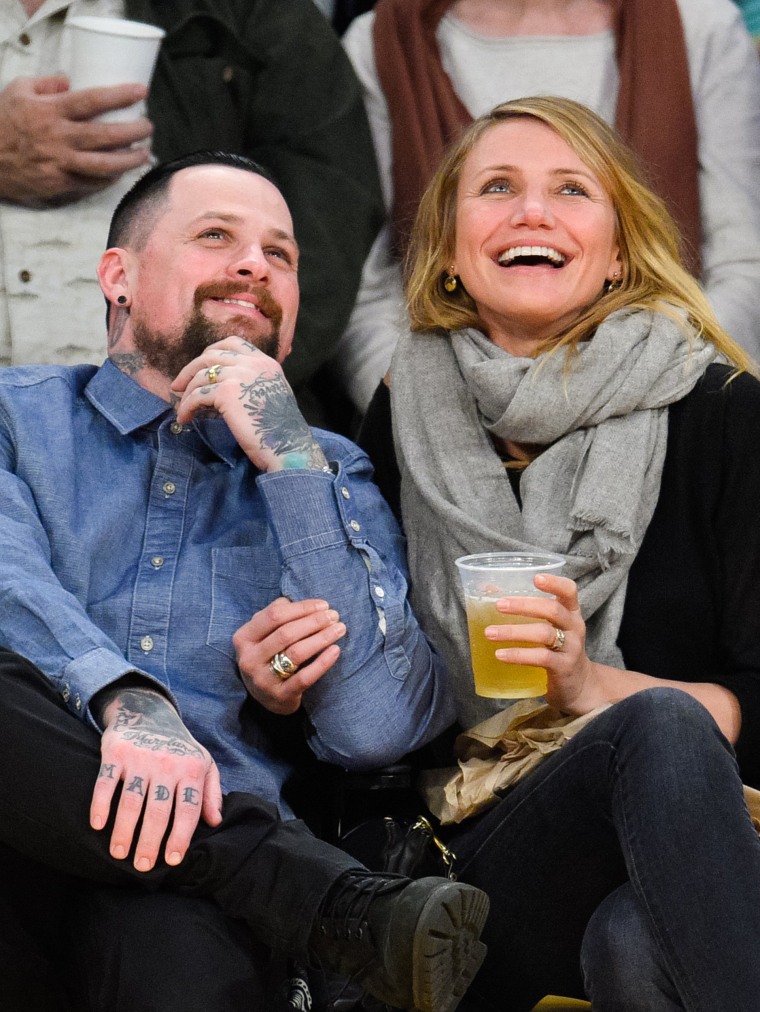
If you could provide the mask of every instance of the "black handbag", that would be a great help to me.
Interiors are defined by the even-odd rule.
[[[343,815],[337,841],[339,846],[373,871],[402,874],[414,878],[436,875],[455,879],[455,855],[438,836],[432,815],[420,813],[421,801],[413,785],[414,771],[410,765],[399,764],[368,774],[348,774],[343,785]]]
[[[414,878],[436,875],[456,880],[455,864],[456,856],[437,835],[429,819],[422,814],[412,818],[387,815],[383,817],[372,817],[360,822],[342,836],[340,842],[341,848],[362,862],[370,870],[401,874]]]

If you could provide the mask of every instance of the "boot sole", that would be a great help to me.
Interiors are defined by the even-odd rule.
[[[490,905],[487,895],[480,890],[462,883],[450,882],[441,885],[422,908],[415,930],[412,957],[412,981],[414,1005],[408,1012],[454,1012],[485,958],[487,947],[479,938],[487,917]]]

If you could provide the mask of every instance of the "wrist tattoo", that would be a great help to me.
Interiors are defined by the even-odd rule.
[[[254,429],[263,446],[282,459],[285,467],[321,468],[326,462],[321,449],[314,439],[309,427],[299,410],[293,394],[281,373],[259,376],[252,384],[241,384],[240,398],[251,418]]]

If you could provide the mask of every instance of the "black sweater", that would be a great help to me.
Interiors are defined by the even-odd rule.
[[[760,383],[744,374],[727,383],[731,369],[713,364],[692,392],[670,408],[667,449],[658,504],[629,575],[623,618],[618,641],[628,668],[662,678],[720,683],[737,695],[742,713],[742,729],[736,749],[744,782],[760,787]],[[368,411],[358,440],[375,464],[378,484],[392,506],[398,511],[399,479],[391,435],[390,401],[386,387],[380,386]]]

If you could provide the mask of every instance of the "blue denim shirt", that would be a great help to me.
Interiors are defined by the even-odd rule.
[[[138,670],[168,689],[190,731],[206,746],[219,764],[224,789],[254,791],[289,812],[280,795],[293,761],[279,731],[293,738],[293,720],[267,714],[247,696],[237,669],[231,635],[277,596],[325,598],[348,626],[339,662],[304,695],[305,735],[316,757],[351,769],[384,765],[433,737],[454,720],[447,678],[409,610],[403,538],[372,480],[367,456],[343,437],[315,432],[334,473],[295,469],[263,474],[250,463],[221,418],[180,426],[168,405],[107,362],[103,367],[31,367],[0,370],[0,642],[28,657],[47,675],[72,713],[88,721],[91,696],[126,673]]]

